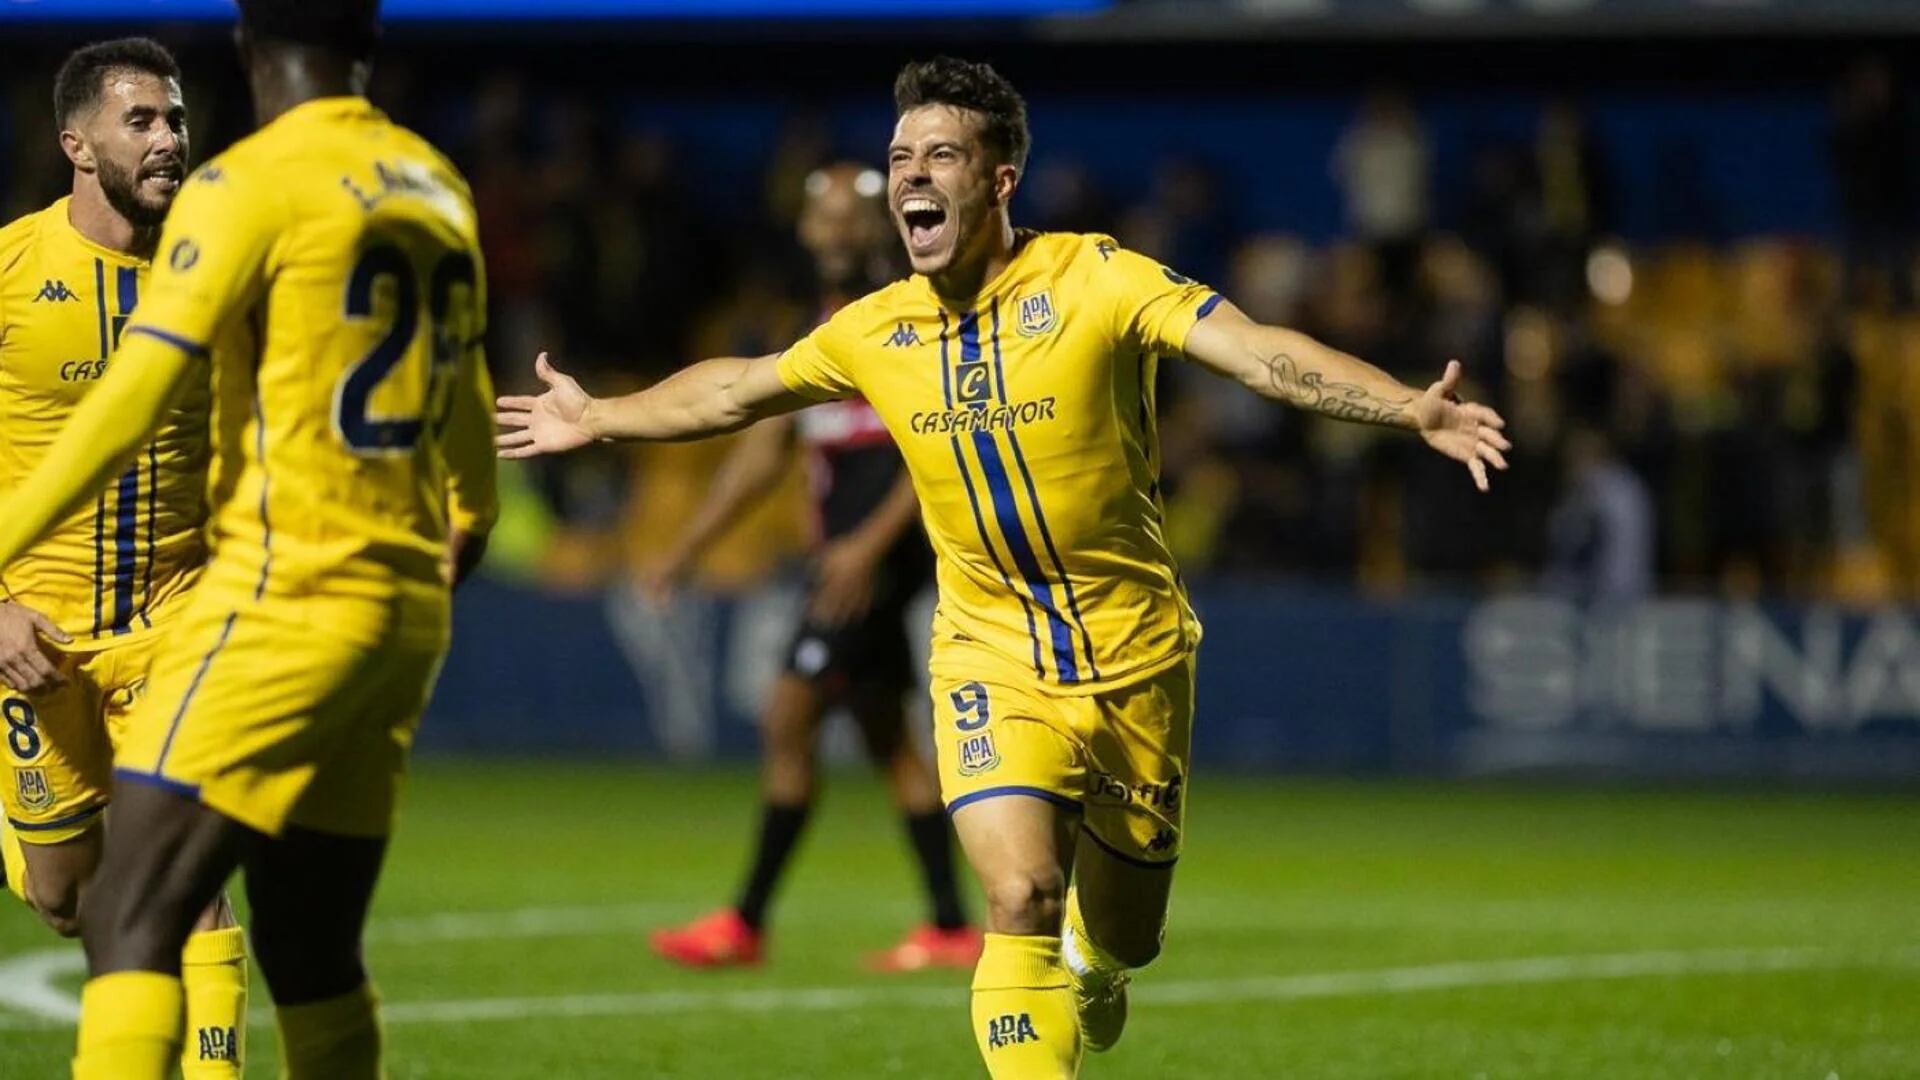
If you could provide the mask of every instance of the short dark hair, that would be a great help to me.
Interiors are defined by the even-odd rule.
[[[54,103],[56,125],[64,130],[74,117],[96,106],[103,96],[108,75],[131,70],[178,82],[181,73],[175,58],[165,47],[150,38],[131,37],[95,43],[76,50],[63,62],[55,78]]]
[[[1025,102],[1009,81],[988,65],[944,56],[928,60],[909,63],[900,72],[893,88],[898,115],[923,106],[942,105],[974,112],[982,118],[982,138],[1004,161],[1024,171],[1031,142]]]
[[[379,0],[239,0],[240,24],[252,39],[321,48],[354,60],[363,60],[371,55],[379,37]]]

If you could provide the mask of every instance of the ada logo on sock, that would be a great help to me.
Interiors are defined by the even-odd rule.
[[[988,1021],[987,1043],[993,1049],[1039,1040],[1029,1013],[1003,1015]]]
[[[56,799],[44,769],[40,767],[15,767],[15,773],[19,802],[24,809],[34,811],[50,808]]]
[[[239,1044],[237,1030],[232,1027],[203,1027],[198,1029],[199,1061],[236,1061]]]

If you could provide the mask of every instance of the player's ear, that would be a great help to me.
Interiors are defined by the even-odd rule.
[[[72,165],[80,171],[90,173],[95,171],[96,163],[93,151],[82,135],[70,128],[61,130],[59,138],[62,150]]]
[[[1009,204],[1019,184],[1019,172],[1016,166],[1009,164],[1001,164],[994,167],[993,186],[994,202],[996,206]]]

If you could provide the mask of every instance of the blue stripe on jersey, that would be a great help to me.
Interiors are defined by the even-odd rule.
[[[1021,519],[1013,491],[994,436],[990,431],[976,430],[971,433],[973,445],[981,464],[998,526],[1010,553],[1029,590],[1046,616],[1054,663],[1061,683],[1079,682],[1071,630],[1060,614],[1053,597],[1053,593]],[[961,316],[957,327],[960,338],[962,364],[979,362],[981,355],[978,312],[968,312]]]
[[[237,617],[237,611],[228,616],[216,641],[205,655],[188,687],[172,720],[151,774],[152,778],[163,778],[164,766],[174,738],[212,662],[227,642]]]
[[[97,498],[95,519],[94,616],[92,635],[99,636],[104,621],[105,535],[106,500],[104,492]],[[94,261],[96,306],[98,329],[98,353],[101,360],[107,359],[111,352],[108,337],[108,313],[104,261],[96,257]]]
[[[989,799],[1008,796],[1020,796],[1038,799],[1072,810],[1082,810],[1082,805],[1079,801],[1042,788],[1020,785],[1006,785],[979,790],[956,798],[946,806],[950,815],[971,804]]]
[[[179,335],[144,325],[136,325],[129,328],[122,333],[150,337],[172,346],[193,356],[208,356],[211,350],[206,346]]]
[[[177,781],[155,774],[145,773],[127,768],[114,768],[114,776],[117,781],[130,781],[155,786],[193,801],[199,801],[200,790],[198,786]]]
[[[157,499],[158,481],[157,442],[150,441],[148,445],[147,524],[146,536],[147,558],[139,617],[146,628],[151,628],[152,624],[148,614],[152,601],[152,589],[153,573],[157,552],[156,534],[157,528]]]
[[[1009,592],[1019,600],[1026,618],[1033,650],[1032,661],[1037,677],[1044,677],[1041,655],[1041,646],[1032,610],[1027,598],[1012,585],[1011,578],[1000,558],[984,521],[977,492],[967,466],[958,435],[951,436],[951,444],[956,462],[956,467],[967,493],[976,527],[985,549]],[[940,338],[943,392],[947,409],[952,410],[952,400],[949,368],[950,336],[947,315],[944,310],[940,312],[941,328]]]
[[[54,820],[45,822],[24,822],[9,816],[6,820],[9,826],[20,832],[50,831],[73,825],[99,815],[105,810],[106,804],[102,802],[88,808],[66,815]]]
[[[118,482],[115,530],[116,563],[114,581],[114,608],[113,633],[122,635],[130,630],[135,614],[134,598],[138,566],[139,506],[141,470],[137,459]],[[138,268],[125,266],[116,268],[117,314],[123,318],[131,314],[138,302]],[[152,549],[149,542],[148,561],[151,567]],[[118,346],[109,336],[108,346]]]
[[[106,500],[104,492],[96,500],[94,540],[95,560],[93,577],[94,595],[94,617],[91,636],[100,636],[103,620],[103,585],[105,574],[105,561],[104,563]]]
[[[1015,461],[1023,480],[1035,521],[1065,596],[1069,612],[1080,635],[1091,678],[1097,680],[1099,676],[1090,634],[1086,627],[1077,602],[1077,597],[1049,529],[1033,477],[1026,461],[1016,432],[1010,426],[1007,436]],[[1004,381],[1004,364],[1000,341],[1000,323],[996,298],[991,305],[991,336],[996,370],[1001,372],[1000,393],[1003,406],[1012,404],[1007,400]]]
[[[106,291],[104,262],[100,259],[95,258],[95,290],[98,327],[99,359],[107,359],[111,353],[111,346],[108,329],[109,325],[108,302]]]
[[[1196,310],[1195,322],[1204,319],[1213,312],[1218,305],[1222,302],[1223,298],[1220,294],[1214,293]]]
[[[116,486],[114,598],[112,632],[117,635],[128,633],[133,616],[135,584],[137,565],[137,550],[140,467],[137,462],[121,476]]]

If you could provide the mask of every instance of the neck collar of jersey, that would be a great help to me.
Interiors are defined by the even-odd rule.
[[[290,122],[305,122],[319,120],[380,116],[380,112],[366,97],[358,95],[342,95],[310,99],[287,110],[273,120],[269,126]]]
[[[1012,279],[1022,260],[1032,248],[1041,234],[1036,230],[1016,228],[1013,247],[1008,261],[997,274],[983,284],[969,301],[951,310],[971,310],[978,307],[981,300],[993,296],[1001,287]],[[938,303],[945,305],[950,298],[943,297],[933,285],[931,278],[924,275],[914,275],[919,278]]]

